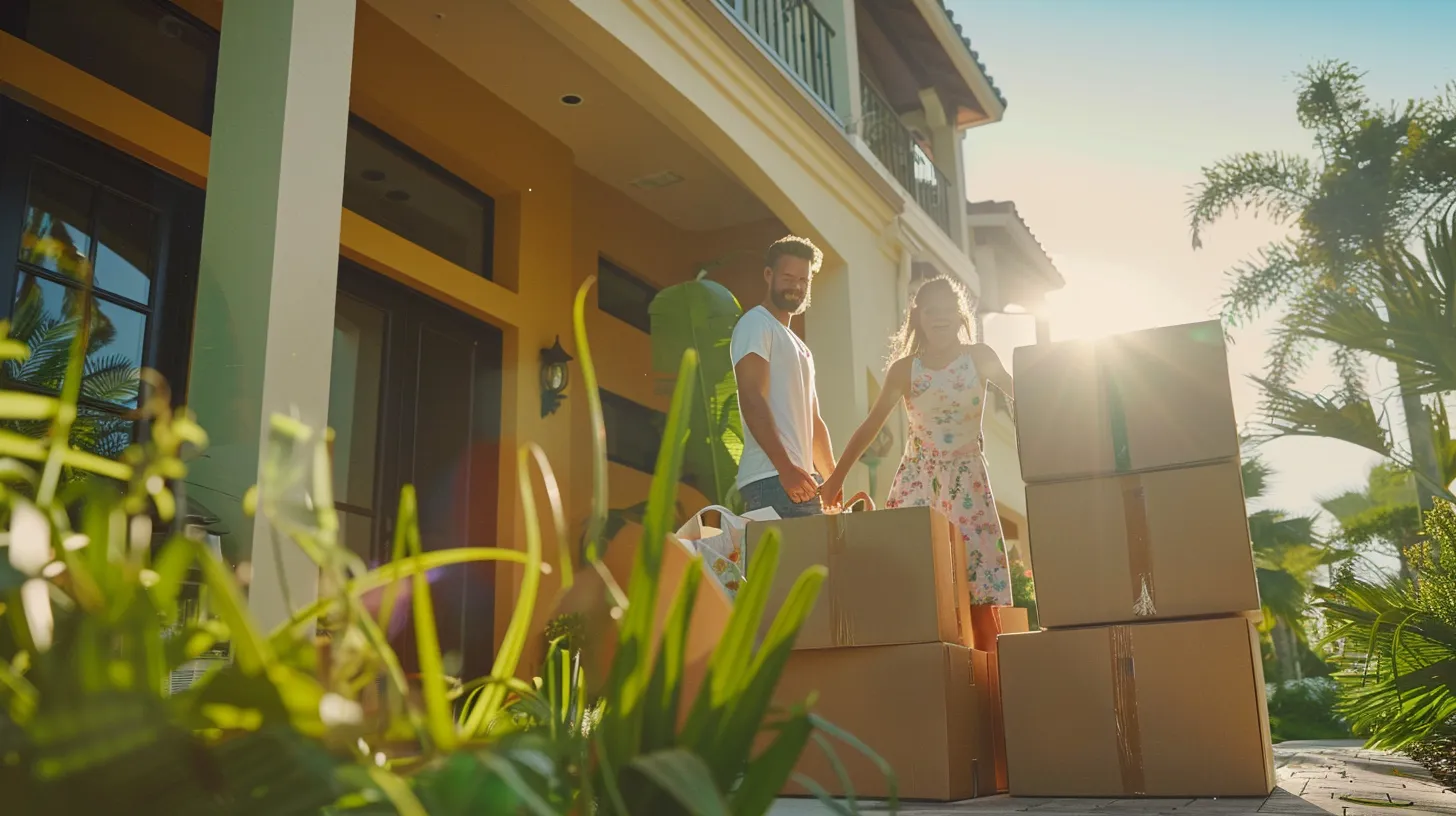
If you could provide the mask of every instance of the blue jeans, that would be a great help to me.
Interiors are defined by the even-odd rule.
[[[784,519],[819,515],[823,515],[823,506],[820,497],[816,496],[805,502],[797,503],[791,500],[778,477],[774,476],[744,485],[739,491],[748,511],[771,507]],[[813,479],[822,486],[823,479],[816,474]]]

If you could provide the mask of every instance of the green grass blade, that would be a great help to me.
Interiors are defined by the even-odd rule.
[[[685,664],[685,657],[691,617],[703,575],[702,558],[696,555],[692,560],[670,608],[646,698],[641,749],[646,752],[661,750],[674,745]]]
[[[837,799],[827,792],[825,788],[812,778],[800,773],[794,773],[791,778],[807,790],[815,799],[829,808],[832,812],[841,816],[857,816],[857,811],[851,809],[842,801]]]
[[[208,552],[202,543],[188,539],[176,539],[185,542],[193,549],[194,558],[201,569],[203,583],[207,590],[213,610],[222,620],[229,630],[234,657],[238,666],[245,674],[255,675],[276,664],[276,654],[269,639],[264,637],[253,622],[237,584],[225,566]]]
[[[641,542],[634,560],[628,588],[629,605],[623,619],[619,637],[619,645],[610,670],[606,688],[613,704],[603,728],[608,732],[607,744],[621,756],[636,755],[641,733],[641,704],[650,681],[654,625],[665,539],[674,513],[692,392],[691,380],[696,361],[693,352],[684,355],[651,485]]]
[[[430,816],[424,806],[415,795],[408,784],[404,779],[381,767],[370,767],[368,771],[369,777],[386,797],[400,816]]]
[[[734,816],[760,816],[768,811],[788,780],[799,758],[813,733],[813,728],[807,716],[801,714],[778,726],[779,733],[765,750],[748,765],[740,784],[730,797]]]
[[[528,811],[536,816],[558,816],[546,801],[527,783],[513,763],[506,759],[490,752],[484,751],[477,755],[479,761],[489,770],[497,775],[521,801]]]
[[[889,792],[888,804],[892,814],[898,809],[898,781],[893,769],[882,757],[865,743],[853,735],[821,717],[811,713],[809,719],[816,731],[838,740],[869,759],[886,778]],[[842,766],[831,745],[823,744],[823,748],[838,772]],[[816,732],[816,741],[820,739]]]
[[[760,727],[772,703],[772,696],[787,663],[800,626],[811,610],[828,571],[822,567],[812,567],[804,572],[794,584],[766,636],[763,645],[753,660],[740,691],[733,695],[717,731],[710,740],[701,734],[694,746],[708,760],[721,786],[729,784],[733,772],[748,762]]]
[[[549,460],[543,449],[533,445],[530,450],[532,458],[540,472],[551,517],[554,539],[557,544],[560,590],[563,594],[574,585],[574,569],[571,548],[566,540],[567,528],[559,484]]]
[[[488,561],[496,561],[525,564],[528,557],[523,552],[498,548],[458,548],[433,551],[391,562],[345,584],[343,595],[355,598],[413,575],[452,565]],[[331,613],[342,601],[339,596],[320,599],[295,614],[290,621],[279,626],[270,636],[276,649],[280,649],[293,638],[296,630],[316,622],[319,617]]]
[[[587,335],[585,313],[588,294],[596,281],[595,276],[589,276],[577,291],[573,307],[573,329],[583,384],[583,392],[587,402],[590,419],[592,455],[591,465],[592,485],[591,508],[585,533],[586,556],[589,561],[597,561],[600,557],[600,548],[606,543],[601,539],[608,513],[608,476],[605,425],[593,357]]]
[[[412,575],[412,606],[422,693],[424,699],[428,734],[436,749],[447,751],[453,748],[457,740],[449,702],[431,591],[426,573],[422,571]],[[423,553],[419,533],[415,492],[412,485],[405,485],[401,491],[397,522],[398,526],[404,530],[407,550],[411,556]]]
[[[713,777],[701,758],[685,750],[675,749],[652,753],[637,757],[631,761],[630,767],[641,773],[670,795],[692,816],[730,816],[730,812],[713,781]]]
[[[525,648],[539,590],[542,571],[542,542],[529,466],[532,446],[521,446],[517,458],[517,478],[524,524],[526,559],[517,602],[490,675],[496,678],[513,677]],[[495,718],[503,705],[506,692],[503,686],[487,687],[467,719],[466,736],[479,736],[485,725]]]

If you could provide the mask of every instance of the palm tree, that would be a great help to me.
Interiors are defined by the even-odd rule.
[[[1356,551],[1374,550],[1397,560],[1399,565],[1398,576],[1407,579],[1413,578],[1407,551],[1421,541],[1421,524],[1415,482],[1408,471],[1387,462],[1374,466],[1368,474],[1366,486],[1360,490],[1350,490],[1320,501],[1321,506],[1340,523],[1339,540],[1347,547]]]
[[[1302,126],[1311,131],[1319,161],[1273,152],[1239,154],[1209,166],[1190,197],[1189,216],[1193,247],[1201,248],[1203,231],[1226,215],[1249,211],[1295,227],[1293,236],[1270,245],[1236,268],[1222,307],[1225,321],[1235,326],[1274,310],[1280,313],[1266,377],[1260,378],[1273,435],[1321,435],[1333,428],[1388,456],[1392,445],[1366,402],[1362,371],[1372,345],[1387,336],[1364,334],[1359,344],[1311,330],[1335,294],[1345,301],[1381,310],[1389,293],[1383,284],[1390,272],[1384,262],[1427,226],[1431,216],[1456,202],[1456,85],[1435,100],[1415,100],[1384,110],[1371,104],[1359,74],[1346,62],[1324,62],[1302,73],[1296,109]],[[1438,494],[1435,445],[1423,399],[1423,374],[1407,360],[1396,361],[1413,471],[1418,474],[1420,505],[1427,509]],[[1342,382],[1338,396],[1307,395],[1293,389],[1294,379],[1308,363],[1320,340],[1326,341]]]
[[[1249,524],[1264,619],[1261,630],[1272,642],[1275,658],[1267,673],[1275,680],[1301,679],[1312,652],[1309,645],[1310,604],[1319,569],[1350,557],[1348,552],[1327,547],[1315,536],[1312,518],[1300,516],[1292,517],[1279,510],[1262,510],[1249,515]],[[1272,471],[1257,456],[1249,456],[1242,465],[1246,500],[1256,500],[1264,496]]]
[[[3,368],[4,378],[17,387],[58,394],[66,373],[72,342],[84,326],[88,331],[78,414],[71,428],[71,444],[78,449],[109,458],[118,458],[133,441],[133,421],[122,414],[127,407],[133,406],[140,392],[140,372],[131,359],[122,354],[107,354],[106,349],[117,337],[117,329],[87,291],[66,287],[60,304],[46,304],[43,287],[32,277],[25,277],[17,294],[10,337],[25,344],[30,352],[26,359],[5,361]],[[40,438],[52,430],[49,420],[4,422],[5,429]]]

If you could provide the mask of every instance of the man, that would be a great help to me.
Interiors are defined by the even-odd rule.
[[[807,239],[790,236],[775,242],[768,251],[764,275],[767,291],[762,303],[744,314],[733,331],[730,350],[738,387],[739,403],[746,433],[736,485],[749,510],[771,507],[783,518],[822,514],[824,508],[818,491],[824,477],[834,472],[835,463],[828,431],[819,413],[812,354],[806,345],[790,328],[793,317],[801,314],[809,307],[812,278],[822,265],[822,252]]]

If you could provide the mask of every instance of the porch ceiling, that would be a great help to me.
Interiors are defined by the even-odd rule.
[[[451,62],[493,94],[554,135],[573,151],[578,167],[619,190],[676,227],[686,230],[712,230],[771,218],[774,214],[719,164],[675,133],[635,101],[629,90],[618,87],[506,0],[365,0],[400,27]],[[670,172],[683,179],[670,185],[645,190],[631,181]],[[568,93],[582,97],[582,104],[572,107],[560,102]]]

